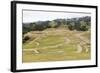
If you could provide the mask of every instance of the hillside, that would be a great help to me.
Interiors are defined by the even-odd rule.
[[[91,58],[90,51],[91,50],[90,47],[90,30],[88,31],[80,31],[74,30],[72,31],[65,28],[50,28],[46,29],[42,31],[34,31],[26,32],[28,33],[24,34],[24,37],[28,37],[28,40],[23,43],[23,62],[37,62],[52,61],[56,61],[71,60],[84,60],[89,59]]]

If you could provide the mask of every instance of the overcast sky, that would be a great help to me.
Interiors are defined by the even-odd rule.
[[[37,11],[23,11],[23,23],[33,22],[40,21],[52,20],[62,18],[68,19],[67,18],[82,17],[85,16],[90,16],[90,14],[79,13],[75,13],[61,12],[51,12]]]

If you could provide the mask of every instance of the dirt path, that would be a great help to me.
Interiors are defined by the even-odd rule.
[[[88,43],[90,41],[82,36],[80,35],[82,34],[75,34],[75,36],[82,40],[84,42]]]
[[[32,51],[34,53],[39,54],[40,52],[36,49],[23,49],[23,51]]]
[[[35,42],[38,47],[40,44],[39,42]]]
[[[64,45],[69,43],[71,40],[67,37],[63,37],[62,40],[64,40],[64,43],[62,43],[55,45],[49,46],[38,48],[33,48],[27,49],[23,49],[23,51],[32,51],[36,53],[40,53],[36,50],[41,49],[55,48],[60,47]],[[83,49],[81,45],[82,44],[84,44],[83,42],[86,42],[86,43],[90,42],[85,38],[80,35],[82,34],[76,34],[74,35],[83,41],[82,43],[81,41],[80,44],[77,45],[77,48],[76,53],[81,53]],[[43,34],[39,36],[28,44],[32,44],[34,41],[38,47],[40,44],[40,43],[36,41],[39,40],[43,38],[43,37],[47,37],[45,36],[47,35]]]
[[[79,39],[83,41],[79,43],[81,44],[77,45],[77,49],[76,53],[81,53],[84,48],[81,46],[87,43],[89,43],[89,40],[85,38],[82,36],[80,35],[82,34],[75,34],[75,36],[79,38]],[[86,46],[85,48],[85,52],[88,52],[89,50]]]
[[[23,51],[32,51],[36,53],[40,53],[36,50],[38,49],[42,49],[55,48],[60,47],[64,45],[64,44],[68,44],[70,41],[71,40],[66,37],[63,38],[64,42],[64,43],[59,44],[50,46],[38,48],[33,48],[27,49],[23,49]],[[35,42],[38,47],[40,44],[41,43],[35,41],[41,38],[39,37],[35,39],[34,42]],[[31,44],[33,42],[32,40]]]
[[[43,38],[44,37],[45,37],[44,33],[43,35],[39,35],[39,36],[29,43],[29,44],[33,44],[31,43],[36,42],[36,45],[38,45],[40,44],[36,41]]]
[[[76,53],[81,53],[83,49],[80,45],[77,45],[77,48]]]
[[[64,37],[64,41],[66,45],[67,44],[72,40],[68,39],[68,37]]]

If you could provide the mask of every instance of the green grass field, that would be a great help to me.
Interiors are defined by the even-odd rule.
[[[24,63],[31,62],[39,62],[52,61],[56,61],[71,60],[83,60],[90,59],[91,57],[90,50],[91,52],[90,45],[90,31],[72,31],[60,28],[57,29],[53,28],[49,28],[51,29],[47,29],[43,31],[33,31],[29,32],[24,35],[25,36],[27,35],[31,37],[31,40],[26,41],[28,42],[23,43],[23,59],[22,59]]]

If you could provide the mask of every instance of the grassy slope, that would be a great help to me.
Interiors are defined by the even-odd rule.
[[[27,42],[24,44],[23,45],[23,50],[26,49],[35,49],[39,51],[39,53],[38,54],[33,51],[23,51],[23,62],[34,62],[49,61],[53,61],[68,60],[81,60],[90,59],[90,46],[90,42],[86,43],[88,42],[84,42],[84,40],[85,39],[85,40],[90,40],[89,35],[90,37],[90,33],[88,32],[71,31],[64,29],[60,29],[61,28],[57,29],[48,29],[42,32],[42,34],[38,34],[37,38],[36,36],[37,39],[39,35],[39,40],[38,38],[36,41],[32,40]],[[77,51],[77,44],[78,46],[81,42],[82,50],[80,53],[75,52]],[[34,33],[34,31],[29,33],[33,34],[31,35],[33,36],[37,33]],[[87,52],[85,52],[86,48],[89,49],[89,51]],[[58,45],[61,44],[61,46],[56,46],[55,48],[55,45]],[[83,39],[80,38],[81,35],[82,38],[84,38],[84,39]],[[76,35],[81,34],[78,36]],[[39,45],[36,44],[39,43]],[[52,46],[54,47],[49,47]],[[87,45],[88,43],[89,45]]]

